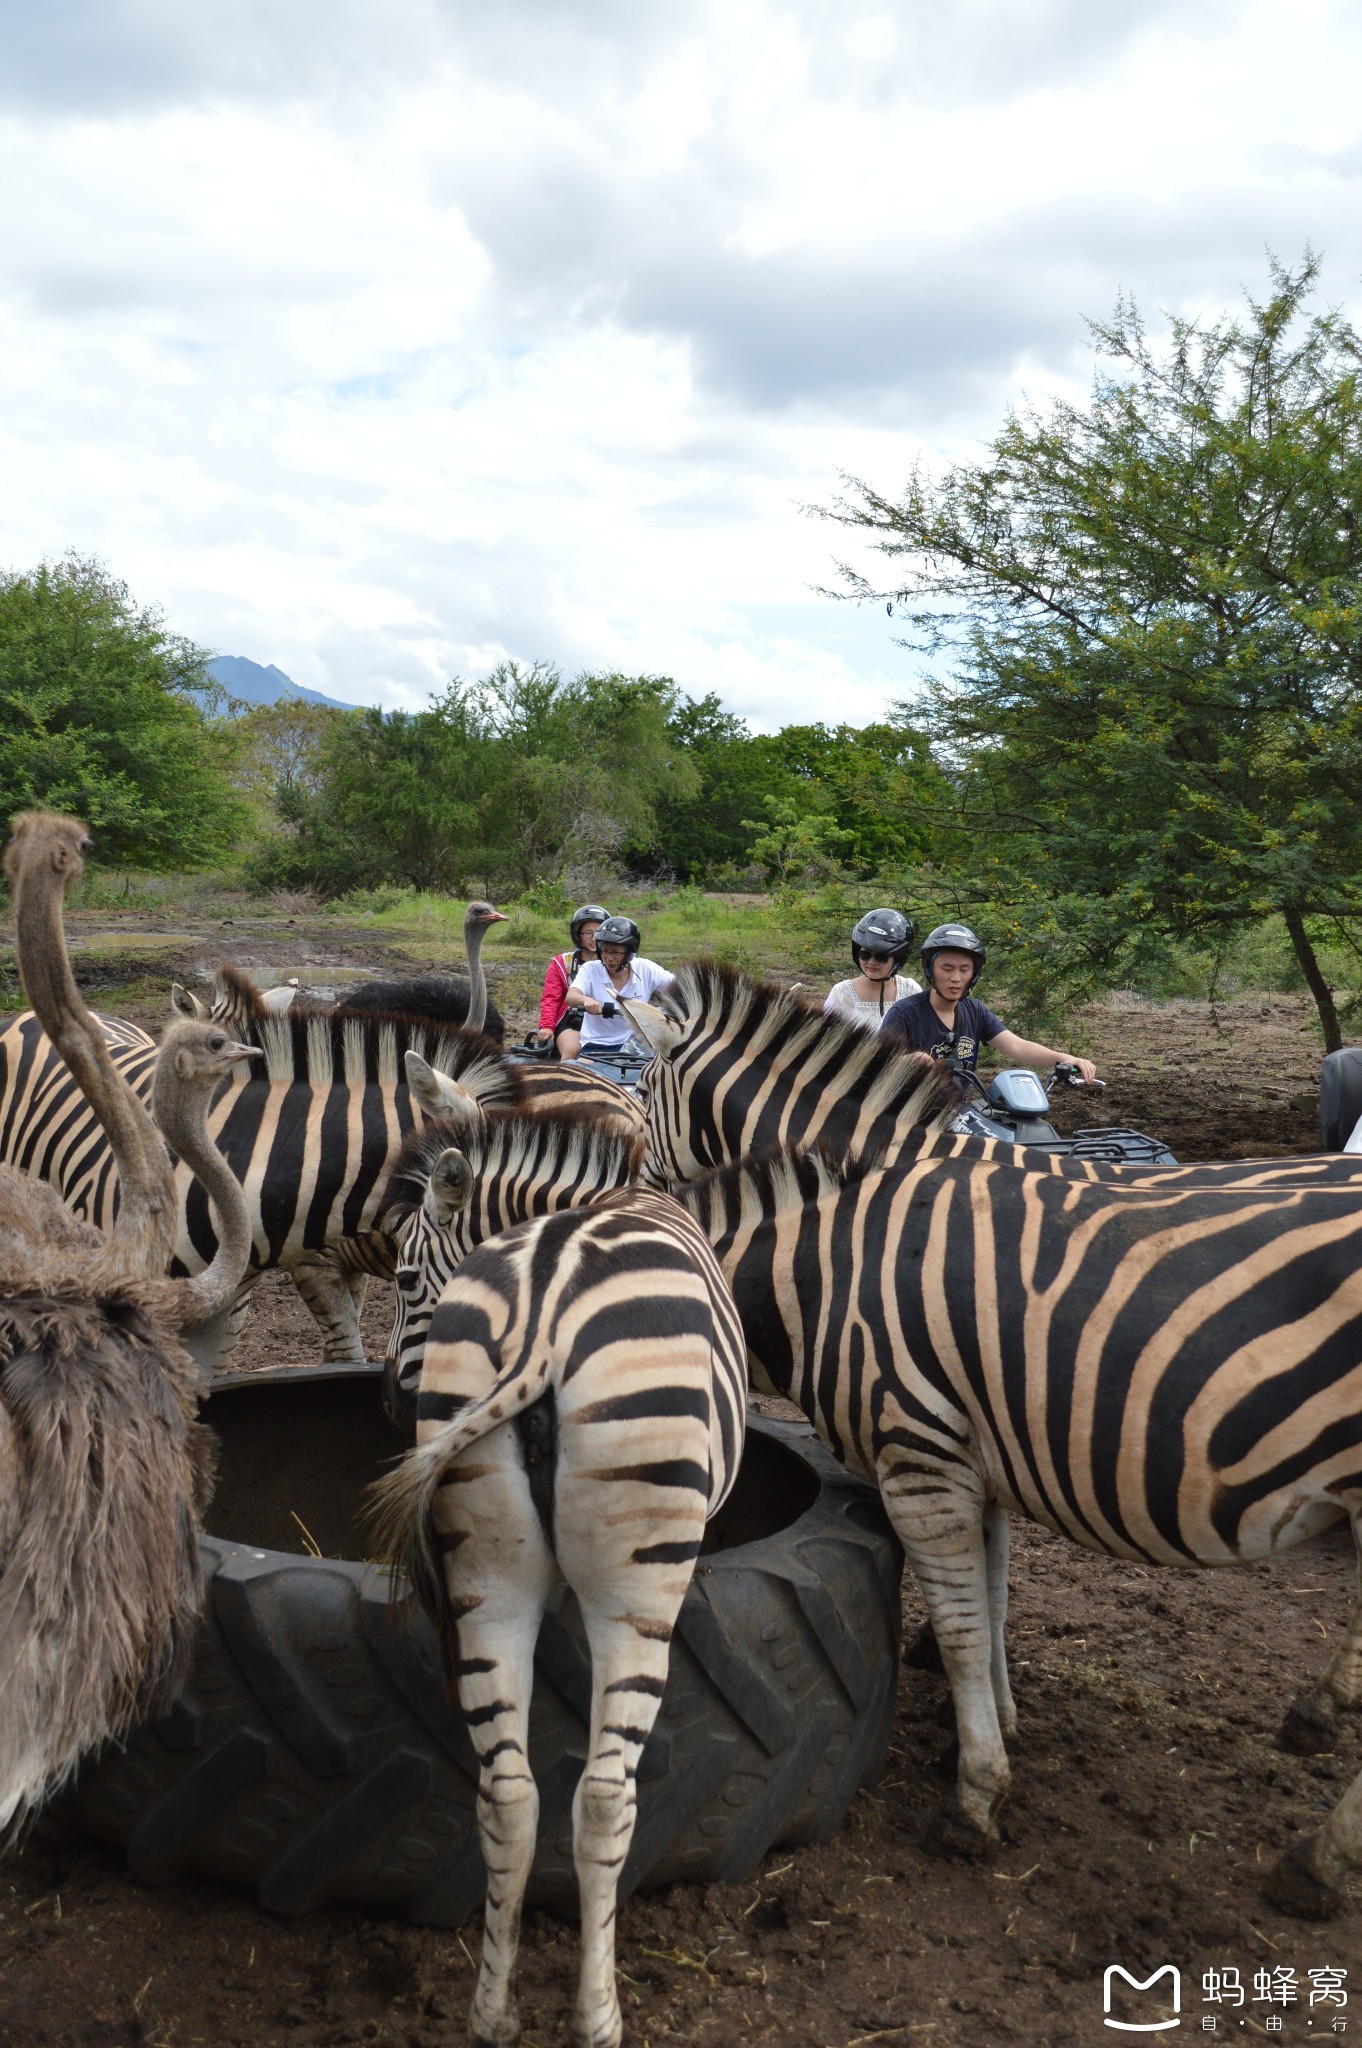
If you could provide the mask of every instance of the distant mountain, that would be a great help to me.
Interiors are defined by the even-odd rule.
[[[263,666],[245,657],[219,655],[208,662],[208,674],[234,698],[251,705],[271,704],[286,699],[346,709],[354,708],[294,682],[275,665]]]

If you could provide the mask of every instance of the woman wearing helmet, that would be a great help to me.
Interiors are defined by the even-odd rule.
[[[583,1013],[581,1052],[623,1046],[629,1038],[631,1027],[627,1015],[619,1006],[619,997],[650,1001],[657,990],[669,983],[671,975],[654,962],[637,954],[641,936],[637,923],[626,917],[609,917],[600,924],[596,933],[597,956],[580,967],[568,992],[568,1003],[579,1004]]]
[[[599,927],[610,915],[603,905],[589,904],[578,907],[570,921],[571,950],[555,956],[548,966],[543,987],[537,1043],[542,1047],[554,1042],[560,1059],[575,1059],[581,1044],[582,1010],[569,1005],[569,988],[580,966],[596,957],[596,934]]]
[[[894,1003],[920,991],[920,983],[898,971],[911,950],[915,933],[911,920],[898,910],[883,908],[866,913],[852,929],[850,952],[858,974],[835,984],[823,1005],[824,1012],[877,1033]]]
[[[986,961],[986,950],[975,932],[967,925],[952,923],[936,927],[922,944],[921,953],[927,989],[893,1005],[885,1017],[882,1035],[935,1058],[953,1060],[959,1068],[974,1071],[980,1048],[986,1044],[1012,1062],[1038,1067],[1068,1064],[1077,1068],[1085,1084],[1097,1078],[1093,1062],[1018,1036],[970,992]]]

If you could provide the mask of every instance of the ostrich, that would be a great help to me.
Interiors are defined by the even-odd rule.
[[[481,958],[482,943],[491,924],[506,919],[488,901],[475,899],[466,906],[464,936],[469,978],[466,991],[462,983],[449,976],[433,975],[404,980],[364,982],[345,994],[337,1007],[346,1010],[385,1010],[485,1032],[498,1043],[504,1042],[505,1026],[499,1012],[489,1004],[485,973]]]
[[[107,1129],[125,1196],[107,1237],[73,1216],[50,1187],[0,1167],[0,1841],[12,1840],[36,1806],[71,1775],[84,1752],[154,1712],[185,1676],[200,1599],[196,1522],[210,1490],[212,1437],[194,1419],[194,1374],[176,1332],[217,1315],[237,1289],[249,1251],[249,1229],[240,1189],[205,1131],[208,1102],[238,1060],[254,1056],[217,1024],[190,1020],[169,1027],[158,1059],[152,1101],[160,1132],[111,1064],[101,1030],[77,995],[65,948],[61,911],[66,890],[81,871],[89,836],[78,822],[46,812],[16,818],[4,868],[14,893],[19,967],[30,1001]],[[202,1178],[218,1213],[219,1247],[212,1266],[192,1280],[166,1279],[177,1212],[167,1139]]]

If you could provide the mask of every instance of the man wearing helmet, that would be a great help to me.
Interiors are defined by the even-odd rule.
[[[573,978],[583,963],[596,958],[596,933],[601,923],[609,918],[608,910],[598,903],[579,906],[570,919],[571,950],[555,956],[546,971],[541,1000],[540,1025],[536,1040],[541,1047],[555,1042],[560,1059],[568,1060],[575,1058],[580,1048],[583,1016],[581,1009],[569,1005],[569,991]]]
[[[851,933],[851,955],[858,974],[835,984],[823,1005],[824,1012],[877,1033],[896,1001],[920,992],[920,983],[898,971],[909,954],[915,937],[912,921],[896,909],[882,908],[864,914]]]
[[[650,1001],[656,992],[672,980],[670,974],[656,963],[637,954],[642,935],[633,920],[626,917],[608,917],[596,928],[597,956],[579,968],[567,997],[568,1003],[580,1005],[583,1015],[581,1050],[620,1047],[628,1040],[631,1028],[628,1017],[619,1006],[620,997]]]
[[[1012,1062],[1038,1067],[1066,1064],[1076,1067],[1085,1083],[1096,1079],[1093,1062],[1018,1036],[970,992],[985,963],[986,952],[976,933],[967,925],[951,923],[936,927],[922,944],[921,953],[927,988],[894,1004],[886,1014],[882,1028],[883,1036],[938,1059],[953,1059],[959,1068],[974,1071],[980,1048],[986,1044]]]

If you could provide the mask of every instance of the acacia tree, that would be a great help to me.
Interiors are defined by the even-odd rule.
[[[1043,891],[1094,905],[1094,930],[1209,936],[1280,913],[1331,1049],[1342,1042],[1333,995],[1316,953],[1325,919],[1350,941],[1362,910],[1362,413],[1358,381],[1362,342],[1338,312],[1309,313],[1318,264],[1309,254],[1294,273],[1273,263],[1270,295],[1234,319],[1171,322],[1166,339],[1151,340],[1132,301],[1090,329],[1100,364],[1090,401],[1012,413],[981,464],[955,467],[937,482],[917,470],[896,502],[856,478],[824,515],[867,533],[893,567],[887,587],[843,563],[841,595],[905,605],[915,647],[956,653],[955,674],[933,686],[934,733],[960,774],[964,823],[985,826]]]

